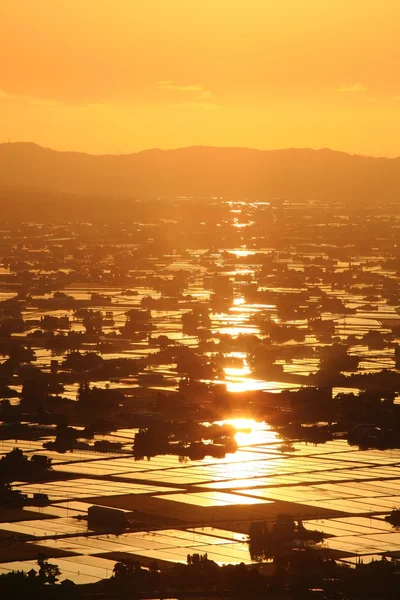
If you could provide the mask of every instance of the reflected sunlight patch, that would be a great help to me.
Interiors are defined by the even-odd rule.
[[[205,492],[178,494],[172,494],[160,496],[160,499],[167,500],[204,507],[238,505],[247,505],[273,503],[273,500],[268,500],[256,498],[252,498],[229,493],[208,491],[210,492]]]

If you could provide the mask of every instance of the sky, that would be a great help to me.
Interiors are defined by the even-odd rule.
[[[134,152],[154,147],[171,148],[195,145],[241,146],[269,149],[291,147],[328,147],[353,153],[400,156],[400,44],[399,40],[400,0],[0,0],[0,142],[30,141],[59,150],[75,150],[98,154]]]

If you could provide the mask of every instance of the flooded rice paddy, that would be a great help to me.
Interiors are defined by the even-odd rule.
[[[278,514],[289,513],[306,525],[329,535],[320,547],[351,566],[360,558],[366,562],[382,555],[400,555],[400,532],[384,519],[400,502],[400,449],[361,448],[337,433],[324,443],[307,443],[299,436],[289,437],[266,418],[265,397],[269,408],[290,410],[287,393],[323,386],[333,399],[365,392],[362,377],[383,372],[400,373],[396,350],[400,341],[399,261],[395,243],[399,223],[395,218],[389,223],[384,215],[372,222],[370,213],[345,214],[345,206],[317,208],[313,203],[293,205],[280,201],[246,203],[221,200],[217,208],[211,200],[205,236],[203,221],[176,210],[158,221],[115,225],[110,232],[106,224],[26,224],[10,230],[10,238],[2,242],[3,263],[0,269],[1,324],[11,316],[24,322],[11,333],[12,342],[34,353],[34,360],[17,359],[21,367],[8,370],[3,403],[23,412],[20,422],[43,429],[31,439],[13,434],[0,440],[0,457],[19,447],[27,456],[42,455],[51,458],[53,477],[44,481],[13,480],[13,488],[27,495],[47,494],[49,505],[3,510],[0,526],[0,572],[31,568],[42,551],[59,565],[64,577],[83,584],[110,577],[117,558],[129,555],[144,564],[186,562],[187,554],[200,553],[220,564],[251,563],[247,536],[251,522],[264,519],[271,524]],[[27,363],[47,376],[52,372],[58,387],[45,398],[81,430],[89,423],[78,420],[76,410],[82,380],[103,390],[122,392],[124,413],[115,409],[116,426],[108,433],[95,433],[91,442],[108,442],[120,445],[104,453],[78,448],[62,453],[42,447],[55,439],[56,421],[41,423],[37,412],[25,410]],[[152,419],[180,418],[235,426],[237,450],[219,458],[208,456],[199,459],[171,454],[134,457],[132,451],[136,433]],[[120,509],[131,518],[130,530],[118,534],[91,529],[86,519],[88,507],[95,505]],[[135,360],[135,371],[109,376],[99,369],[77,371],[66,363],[69,353],[96,354],[102,361]],[[324,362],[324,349],[337,345],[346,347],[346,358],[333,375]],[[127,330],[127,312],[150,310],[149,327]],[[202,385],[194,400],[168,412],[188,386]],[[198,374],[176,354],[184,348],[200,357]],[[3,342],[0,367],[15,356]],[[399,403],[400,389],[397,383],[389,388],[394,406]],[[100,329],[90,321],[95,313],[100,314]],[[185,315],[194,316],[185,325]]]
[[[246,426],[246,432],[236,434],[240,450],[224,459],[181,462],[178,457],[157,456],[148,461],[118,455],[103,457],[78,452],[53,458],[54,471],[69,475],[72,479],[41,483],[14,482],[25,493],[47,493],[51,505],[38,509],[21,511],[17,519],[1,523],[1,529],[15,541],[24,541],[25,555],[20,551],[19,562],[6,562],[1,565],[2,572],[34,564],[22,559],[42,552],[55,557],[64,574],[78,582],[89,582],[112,575],[112,557],[120,553],[131,555],[141,560],[150,559],[169,562],[186,562],[187,553],[205,553],[218,564],[251,563],[247,541],[248,525],[255,520],[272,521],[277,514],[287,512],[302,519],[306,526],[330,534],[323,544],[336,558],[351,563],[360,557],[368,561],[379,555],[400,552],[400,533],[383,519],[394,508],[400,506],[400,450],[380,451],[359,451],[340,440],[316,446],[299,442],[293,442],[293,452],[287,453],[281,450],[281,440],[266,424],[239,420],[236,427]],[[86,520],[79,520],[93,503],[121,508],[131,514],[138,511],[152,517],[145,531],[101,535],[87,527]],[[28,453],[41,453],[40,444],[16,442],[1,443],[2,454],[16,444]],[[135,432],[126,430],[120,434],[127,441]],[[175,524],[161,526],[160,519]]]

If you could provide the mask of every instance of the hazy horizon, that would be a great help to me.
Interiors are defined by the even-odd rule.
[[[400,153],[392,155],[372,154],[353,152],[342,149],[325,146],[316,147],[306,146],[265,147],[265,148],[250,146],[244,146],[236,144],[230,145],[196,144],[190,144],[183,146],[162,147],[158,146],[149,147],[123,152],[90,152],[82,150],[46,146],[34,140],[10,140],[0,141],[0,146],[5,145],[31,145],[36,146],[42,149],[62,153],[85,154],[91,156],[126,156],[155,151],[172,151],[187,150],[193,148],[206,148],[224,150],[246,150],[260,152],[310,151],[315,152],[325,151],[353,156],[357,156],[371,158],[382,158],[393,159],[400,158]]]

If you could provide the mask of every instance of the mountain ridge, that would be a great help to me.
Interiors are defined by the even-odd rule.
[[[339,154],[354,157],[377,159],[382,159],[390,161],[400,158],[400,156],[393,157],[381,156],[377,156],[347,152],[343,150],[337,150],[327,147],[323,147],[319,148],[290,146],[281,148],[267,149],[254,148],[249,146],[222,146],[199,144],[195,144],[187,146],[179,146],[171,148],[160,148],[156,147],[146,148],[135,152],[117,153],[104,153],[98,154],[75,150],[59,150],[30,141],[18,141],[16,142],[0,142],[0,148],[7,147],[29,147],[58,154],[70,154],[94,157],[94,158],[103,157],[108,157],[135,156],[154,152],[161,153],[166,153],[195,150],[199,149],[229,151],[247,151],[266,154],[271,153],[302,152]]]
[[[31,142],[0,143],[0,188],[7,189],[21,187],[39,190],[44,189],[69,194],[124,198],[194,196],[225,196],[244,198],[283,196],[295,199],[333,199],[338,196],[346,199],[369,200],[377,196],[398,199],[400,195],[400,158],[374,157],[347,153],[330,149],[292,148],[265,150],[241,147],[194,146],[166,150],[155,148],[128,154],[109,154],[99,155],[70,151],[58,151],[43,147]]]

